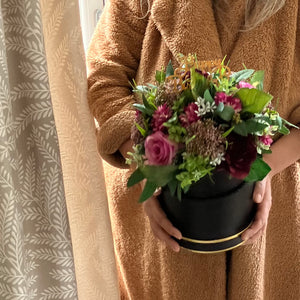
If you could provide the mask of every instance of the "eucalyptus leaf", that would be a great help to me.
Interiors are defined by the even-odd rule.
[[[266,163],[259,157],[257,157],[255,161],[252,163],[250,171],[248,175],[244,180],[244,181],[249,182],[254,182],[263,180],[265,177],[271,170],[270,166]]]
[[[236,96],[241,100],[243,109],[241,110],[244,112],[256,113],[260,113],[268,103],[272,100],[273,96],[262,91],[255,89],[242,88],[234,95]]]
[[[231,106],[225,105],[223,110],[220,112],[218,112],[218,116],[225,121],[229,122],[232,118],[235,112],[233,108]]]
[[[245,123],[247,131],[248,134],[252,134],[255,133],[260,132],[265,129],[265,128],[269,126],[268,124],[262,123],[255,119],[248,119],[250,120],[246,120]]]
[[[140,197],[138,202],[141,203],[145,201],[151,197],[154,193],[156,189],[158,186],[154,183],[147,180],[147,181]]]
[[[250,69],[245,69],[234,73],[229,77],[233,80],[238,83],[240,81],[247,80],[254,72],[254,70]]]
[[[174,68],[173,68],[171,60],[170,59],[166,69],[166,77],[173,75],[174,75]]]
[[[235,124],[234,131],[234,132],[242,136],[247,136],[248,134],[247,128],[245,122],[243,121],[241,122],[236,125]]]
[[[204,99],[207,101],[211,103],[214,103],[214,100],[210,93],[209,89],[206,89],[204,93]]]

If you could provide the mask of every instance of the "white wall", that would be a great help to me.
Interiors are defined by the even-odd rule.
[[[106,1],[107,4],[107,0],[79,0],[79,6],[80,10],[81,22],[83,37],[84,47],[86,51],[93,33],[94,29],[103,9]]]

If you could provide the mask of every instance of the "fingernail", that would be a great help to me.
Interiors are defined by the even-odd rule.
[[[173,248],[175,252],[179,252],[180,250],[180,249],[179,245],[175,245],[177,246],[173,246],[175,247]]]
[[[258,194],[255,199],[257,203],[261,203],[262,198],[261,194]]]
[[[179,240],[183,239],[182,238],[182,237],[181,233],[176,233],[176,236],[175,237]]]

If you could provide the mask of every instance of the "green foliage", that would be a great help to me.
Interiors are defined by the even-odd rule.
[[[172,140],[176,142],[177,143],[181,143],[185,141],[185,139],[187,132],[185,128],[180,125],[176,124],[174,125],[170,125],[168,129],[169,136],[170,140]]]
[[[265,72],[262,70],[258,70],[260,71],[256,71],[252,76],[250,82],[254,87],[261,91],[263,91],[263,87],[264,77]]]
[[[260,113],[271,100],[272,100],[273,96],[264,92],[254,89],[242,88],[234,95],[236,96],[241,100],[243,108],[242,112],[259,113]]]
[[[146,165],[140,168],[141,171],[147,180],[154,183],[158,186],[164,186],[170,182],[175,176],[175,174],[178,168],[178,166],[171,165],[163,166]]]
[[[245,121],[242,121],[238,124],[234,126],[234,132],[238,134],[243,136],[247,136],[249,134],[262,133],[265,128],[269,126],[268,124],[264,123],[261,122],[261,121],[254,118],[253,119],[249,119]]]
[[[161,71],[159,71],[157,70],[155,75],[155,79],[158,83],[159,84],[163,83],[164,82],[166,77],[166,73],[164,72],[163,67]]]
[[[141,203],[145,201],[151,197],[152,197],[155,191],[158,187],[155,183],[151,182],[148,180],[147,180],[144,188],[138,202]]]
[[[247,182],[254,182],[263,180],[267,174],[271,171],[271,169],[268,164],[266,164],[260,157],[256,157],[258,158],[252,163],[250,171],[248,175],[244,180]]]
[[[127,187],[131,187],[136,184],[143,180],[144,178],[145,180],[145,176],[143,172],[138,168],[131,174],[131,176],[129,178],[127,183]]]
[[[240,81],[244,81],[248,79],[254,72],[254,70],[250,69],[246,69],[233,73],[230,77],[231,81],[232,79],[233,84],[238,83]]]
[[[142,145],[138,144],[138,145],[133,146],[133,152],[128,152],[127,154],[132,158],[127,158],[126,160],[126,164],[130,164],[129,165],[133,163],[137,164],[138,167],[142,166],[144,163],[144,156],[143,158],[144,152],[144,148]]]
[[[178,174],[177,173],[176,179],[180,181],[181,183],[180,185],[182,189],[184,189],[189,186],[194,182],[196,182],[206,175],[211,173],[215,168],[216,167],[211,166],[209,157],[198,156],[184,153],[186,154],[184,154],[183,153],[184,159],[183,163],[179,165],[179,169],[183,171]]]
[[[194,99],[197,99],[199,96],[203,98],[205,90],[209,87],[209,83],[207,79],[201,74],[195,71],[195,67],[190,70],[191,74],[191,89]]]
[[[173,68],[171,60],[170,59],[166,69],[166,77],[173,75],[174,75],[174,68]]]
[[[211,94],[210,93],[209,89],[206,89],[204,93],[204,99],[209,102],[212,103],[214,103],[214,100]]]
[[[220,102],[215,112],[215,114],[221,118],[223,120],[229,122],[232,118],[234,116],[235,112],[232,106],[225,105],[221,102]]]
[[[193,101],[194,101],[193,95],[191,90],[187,89],[182,92],[178,100],[174,102],[172,109],[173,111],[178,112],[182,112],[184,107],[189,103]]]

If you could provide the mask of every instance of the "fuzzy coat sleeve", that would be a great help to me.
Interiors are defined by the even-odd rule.
[[[132,108],[132,104],[136,101],[135,95],[132,93],[130,83],[135,76],[139,65],[140,57],[144,35],[147,24],[147,18],[140,18],[145,13],[145,9],[142,13],[138,0],[110,0],[106,5],[95,31],[87,54],[88,72],[88,104],[93,115],[96,119],[99,125],[96,132],[97,136],[98,151],[105,160],[114,165],[120,167],[126,167],[124,159],[118,150],[123,143],[130,138],[130,132],[134,119],[135,113]]]

